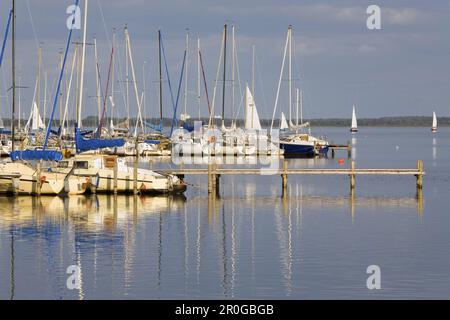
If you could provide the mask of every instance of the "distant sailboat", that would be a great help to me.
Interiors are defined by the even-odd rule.
[[[432,125],[431,131],[434,133],[437,132],[437,117],[435,112],[433,112],[433,116]]]
[[[353,108],[352,119],[350,132],[354,133],[358,132],[357,123],[355,107],[354,105]]]

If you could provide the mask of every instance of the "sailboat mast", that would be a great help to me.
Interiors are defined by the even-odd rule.
[[[197,37],[197,89],[198,109],[198,119],[200,122],[201,114],[201,91],[200,85],[201,87],[200,80],[201,67],[200,54],[200,39],[201,38]]]
[[[47,81],[48,75],[46,70],[44,73],[44,92],[43,109],[43,120],[44,126],[46,129],[46,114],[47,96]]]
[[[110,121],[112,125],[113,124],[114,110],[114,103],[115,83],[115,55],[112,56],[112,57],[111,86],[111,94],[110,98],[111,102]],[[116,40],[116,31],[114,27],[113,31],[112,44],[113,49],[115,48]]]
[[[297,87],[296,92],[296,125],[298,131],[299,119],[299,90]]]
[[[188,80],[188,67],[189,61],[188,57],[189,51],[189,29],[187,29],[186,32],[186,54],[185,73],[185,77],[184,104],[184,117],[188,117],[187,116],[187,100]],[[187,120],[186,118],[184,119]]]
[[[41,104],[40,96],[41,88],[41,79],[42,53],[42,48],[43,47],[39,46],[38,51],[38,73],[37,78],[38,76],[37,87],[37,95],[36,102],[38,113],[39,114],[40,114]]]
[[[289,77],[288,81],[289,85],[289,124],[293,123],[292,122],[292,26],[290,25],[288,29],[289,31]]]
[[[88,8],[88,4],[89,0],[85,0],[85,5],[83,33],[82,51],[81,72],[80,78],[79,99],[79,105],[77,117],[77,126],[81,128],[81,109],[83,105],[83,94],[84,80],[85,62],[87,34],[87,24]]]
[[[232,123],[234,126],[235,110],[235,62],[236,64],[235,57],[236,59],[235,54],[236,47],[235,40],[235,27],[236,26],[232,25],[232,113],[233,119]]]
[[[226,54],[227,34],[227,24],[225,24],[224,27],[224,45],[223,64],[223,80],[222,87],[223,91],[222,100],[222,128],[225,127],[225,120],[224,116],[225,110],[225,91],[226,71]]]
[[[12,64],[11,62],[12,70],[12,116],[11,120],[12,142],[12,148],[11,152],[15,150],[15,97],[16,91],[15,93],[16,88],[15,83],[15,62],[16,64],[15,57],[15,33],[16,21],[15,0],[12,0],[12,10],[13,14],[12,19]]]
[[[300,123],[303,124],[303,91],[300,91]]]
[[[161,30],[158,30],[158,51],[159,71],[159,96],[160,116],[160,124],[162,127],[163,115],[163,102],[162,100],[163,98],[162,93],[163,95],[162,88],[162,83],[163,79],[162,78],[162,56],[161,37]]]
[[[127,119],[126,121],[128,130],[130,127],[130,121],[129,92],[129,59],[128,42],[126,38],[126,36],[128,32],[127,26],[126,24],[124,29],[125,39],[125,77],[126,87],[125,85],[126,91],[126,102]]]
[[[96,37],[94,37],[94,57],[95,61],[96,79],[96,96],[98,112],[98,123],[100,126],[101,112],[101,99],[100,80],[100,74],[98,58],[97,43]]]
[[[252,92],[251,92],[254,97],[255,93],[254,90],[255,90],[254,86],[255,82],[255,45],[252,45]]]
[[[58,92],[59,102],[59,114],[60,126],[62,126],[62,120],[63,116],[62,118],[63,108],[63,91],[62,89]],[[62,69],[63,64],[64,56],[62,51],[59,52],[60,58],[60,69]]]

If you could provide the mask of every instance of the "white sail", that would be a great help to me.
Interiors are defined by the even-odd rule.
[[[432,128],[433,129],[437,129],[437,117],[435,112],[433,112]]]
[[[353,130],[357,130],[357,122],[356,115],[355,106],[353,106],[352,120],[351,125],[351,129]]]
[[[39,113],[37,106],[35,102],[33,102],[33,106],[29,117],[27,122],[25,126],[25,130],[27,133],[31,127],[31,130],[36,131],[40,129],[45,129],[45,125],[42,120]]]
[[[246,88],[246,110],[245,129],[261,130],[261,126],[257,109],[255,103],[254,99],[247,85]]]
[[[280,130],[289,129],[289,127],[285,116],[283,112],[282,111],[282,116],[281,121]]]

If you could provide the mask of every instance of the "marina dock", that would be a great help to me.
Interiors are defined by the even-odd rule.
[[[350,167],[345,169],[300,169],[288,167],[288,161],[284,160],[282,168],[274,169],[270,168],[252,169],[221,168],[214,164],[209,165],[208,168],[191,168],[169,169],[158,170],[158,172],[176,175],[184,178],[185,175],[208,175],[208,193],[216,193],[219,187],[221,175],[280,175],[282,180],[282,190],[285,195],[287,188],[288,175],[345,175],[349,176],[350,182],[350,191],[354,190],[356,186],[356,175],[395,175],[402,176],[407,175],[416,177],[416,189],[421,190],[423,186],[423,177],[425,173],[422,160],[417,160],[417,168],[407,169],[376,169],[356,168],[354,161],[350,161]]]

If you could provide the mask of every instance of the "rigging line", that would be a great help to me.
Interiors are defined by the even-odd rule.
[[[260,90],[262,94],[262,97],[264,110],[267,110],[267,102],[264,88],[260,65],[259,61],[258,56],[259,55],[255,54],[255,59],[257,71],[258,77],[258,81],[260,86]]]
[[[8,20],[6,28],[4,37],[1,51],[0,56],[0,67],[1,67],[3,59],[3,57],[6,45],[8,35],[11,23],[12,16],[13,14],[13,10],[11,10],[9,14]]]
[[[97,0],[97,5],[99,9],[105,33],[106,38],[110,47],[112,46],[112,44],[109,36],[108,29],[106,23],[105,16],[104,18],[104,13],[102,7],[100,3],[100,0]]]
[[[163,55],[165,68],[166,73],[168,81],[169,90],[170,92],[173,109],[175,112],[176,107],[171,84],[169,73],[165,51],[163,39],[161,34],[161,47]]]
[[[176,101],[173,118],[172,120],[171,131],[170,136],[172,136],[174,124],[174,122],[177,122],[176,116],[178,103],[181,89],[182,81],[183,83],[183,78],[185,67],[187,52],[187,50],[185,50],[184,54],[182,68],[179,83]]]
[[[67,57],[70,46],[73,31],[73,27],[75,24],[75,15],[73,12],[72,28],[70,29],[66,45],[66,48],[64,58],[59,77],[59,79],[56,92],[51,115],[47,129],[43,146],[43,150],[45,151],[47,147],[48,140],[50,135],[52,123],[54,116],[54,115],[58,101],[59,94],[64,73],[65,65],[66,65]],[[75,7],[78,7],[79,3],[79,0],[75,0]]]
[[[35,26],[30,7],[29,0],[26,0],[26,3],[27,9],[30,19],[31,24],[34,37],[35,43],[37,50],[39,47],[39,43]]]
[[[243,105],[244,98],[244,94],[242,90],[241,78],[240,73],[239,62],[238,58],[237,51],[235,52],[236,58],[235,56],[236,68],[238,80],[239,89],[241,98],[240,99],[240,105],[239,103],[238,109],[235,115],[235,123]]]
[[[114,55],[114,47],[112,47],[111,53],[109,66],[108,70],[108,74],[106,86],[106,91],[104,97],[102,114],[100,119],[99,126],[97,133],[99,138],[101,137],[101,132],[102,128],[104,125],[104,119],[106,115],[106,109],[108,96],[110,81],[111,75],[112,63]]]

